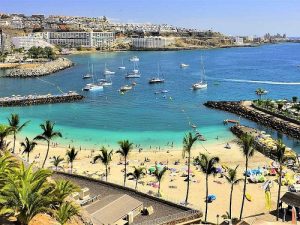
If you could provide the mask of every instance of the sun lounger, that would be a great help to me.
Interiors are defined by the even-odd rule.
[[[81,190],[79,194],[79,198],[82,200],[88,199],[90,197],[90,193],[89,188],[85,188],[81,189]]]

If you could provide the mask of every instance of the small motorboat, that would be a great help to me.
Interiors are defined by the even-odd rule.
[[[170,91],[168,90],[161,90],[161,93],[168,93]]]
[[[181,63],[180,66],[181,68],[185,68],[190,66],[187,64]]]
[[[191,126],[194,130],[195,129],[198,127],[194,124],[191,124]]]
[[[141,76],[141,74],[139,73],[129,73],[124,77],[127,78],[140,78]]]
[[[229,123],[238,124],[239,124],[239,121],[231,119],[227,119],[222,122],[225,124],[225,125]]]
[[[161,79],[157,77],[158,78],[153,78],[149,80],[149,84],[163,83],[164,81],[164,79]]]
[[[121,92],[125,92],[131,90],[132,88],[133,87],[129,85],[125,85],[121,87],[119,91]]]
[[[85,74],[83,77],[82,75],[82,79],[88,79],[92,78],[92,75],[88,73],[89,74]]]
[[[192,85],[192,89],[195,90],[208,88],[206,87],[208,86],[206,82],[199,81],[201,82],[198,82]]]

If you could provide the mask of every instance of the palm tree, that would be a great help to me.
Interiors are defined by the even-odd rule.
[[[18,163],[14,157],[7,153],[0,157],[0,190],[4,185],[7,180],[9,174],[11,173],[17,168],[18,164]]]
[[[47,189],[49,184],[46,179],[51,176],[51,172],[46,170],[38,170],[34,171],[32,168],[32,165],[27,168],[22,164],[19,170],[15,170],[14,173],[9,174],[5,186],[1,189],[0,206],[0,215],[10,215],[16,217],[17,221],[18,222],[23,225],[27,225],[33,217],[39,213],[46,213],[50,211],[51,199],[50,195],[47,194]]]
[[[16,136],[18,132],[19,133],[29,122],[29,121],[26,122],[21,125],[20,124],[20,119],[18,114],[11,114],[11,116],[12,117],[8,118],[9,125],[11,128],[11,130],[13,134],[13,146],[12,153],[14,153],[15,149]]]
[[[183,147],[182,156],[184,159],[187,153],[188,157],[188,169],[187,184],[186,197],[185,202],[187,205],[188,201],[189,194],[190,180],[190,169],[191,151],[193,144],[197,141],[198,137],[196,136],[193,137],[192,133],[190,132],[184,137],[183,142]]]
[[[52,162],[53,166],[54,165],[56,169],[57,172],[58,170],[59,164],[65,160],[59,156],[54,156]]]
[[[232,198],[234,185],[236,185],[241,181],[244,179],[238,179],[237,176],[237,170],[238,166],[237,165],[234,169],[230,168],[228,170],[227,174],[224,174],[224,176],[228,182],[230,184],[231,184],[230,198],[229,211],[229,219],[233,218],[232,217]]]
[[[241,141],[243,154],[245,158],[245,166],[244,183],[243,192],[242,203],[240,213],[240,221],[242,218],[243,211],[244,205],[246,192],[247,178],[247,174],[249,158],[253,156],[255,151],[254,147],[253,149],[254,142],[254,138],[251,136],[247,134],[245,134],[241,136]]]
[[[81,191],[80,190],[80,188],[71,182],[67,180],[56,180],[55,183],[55,187],[52,192],[52,193],[54,196],[53,201],[54,205],[58,205],[62,204],[64,199],[72,194],[72,193]]]
[[[199,165],[202,172],[206,174],[206,200],[205,217],[205,221],[207,221],[208,205],[208,179],[209,175],[214,175],[215,173],[215,166],[219,161],[219,157],[211,157],[205,154],[201,153],[200,154],[195,160],[196,165]]]
[[[43,131],[43,133],[35,137],[34,140],[42,140],[47,142],[47,150],[45,158],[43,163],[42,168],[44,168],[46,161],[47,160],[50,148],[50,141],[55,138],[58,137],[62,137],[62,135],[60,132],[56,131],[54,131],[54,127],[55,123],[50,122],[52,121],[47,120],[45,123],[40,125],[40,126]]]
[[[124,157],[125,168],[124,173],[124,187],[126,183],[127,171],[127,158],[130,152],[133,148],[133,143],[129,142],[129,140],[122,140],[124,141],[119,141],[118,144],[120,145],[120,149],[115,153],[119,153],[119,154]]]
[[[65,202],[61,204],[61,205],[58,209],[56,213],[56,218],[58,222],[62,225],[65,225],[69,220],[72,216],[77,215],[79,211],[79,207],[69,202]]]
[[[161,186],[161,182],[165,173],[167,170],[167,168],[166,167],[160,168],[156,166],[156,168],[154,172],[154,175],[159,183],[158,190],[158,195],[160,198],[161,194],[160,192]]]
[[[6,147],[7,142],[6,144],[5,139],[8,135],[10,135],[12,131],[12,128],[8,126],[0,124],[0,150],[4,150],[7,146]]]
[[[18,165],[17,161],[7,154],[0,157],[0,217],[16,217],[16,224],[28,225],[32,218],[41,213],[48,213],[51,215],[56,215],[64,205],[65,200],[70,194],[79,190],[80,189],[69,181],[58,181],[54,182],[48,181],[52,173],[48,170],[42,169],[33,169],[33,164],[26,168],[23,163]],[[66,213],[67,217],[69,218],[73,215],[70,213]],[[63,210],[66,212],[70,210]]]
[[[134,165],[133,169],[134,167],[134,171],[127,174],[128,177],[131,177],[136,180],[135,189],[137,189],[138,180],[142,178],[145,174],[145,169],[146,171],[145,167],[135,167]]]
[[[277,206],[277,213],[276,218],[278,222],[279,216],[279,206],[281,190],[282,182],[282,175],[283,165],[286,159],[285,154],[286,147],[283,143],[282,140],[278,140],[276,144],[276,149],[275,156],[279,164],[279,168],[278,175],[279,175],[278,182],[279,187],[278,188]]]
[[[100,154],[94,157],[94,164],[98,159],[105,165],[106,173],[106,182],[108,178],[108,166],[112,160],[113,150],[109,151],[104,147],[102,147],[101,151],[100,149]]]
[[[27,162],[29,162],[29,155],[33,150],[37,144],[36,142],[32,141],[31,141],[26,137],[24,142],[21,142],[21,147],[23,147],[23,151],[22,154],[26,153],[27,155]]]
[[[71,149],[72,150],[68,150],[66,155],[67,155],[68,162],[71,164],[71,173],[72,175],[73,167],[73,161],[75,160],[78,153],[78,150],[77,152],[73,146]]]
[[[263,94],[264,95],[267,93],[266,90],[262,89],[263,88],[259,88],[255,91],[256,95],[260,96],[259,97],[259,100],[261,100]]]

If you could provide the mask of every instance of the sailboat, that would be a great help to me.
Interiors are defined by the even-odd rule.
[[[82,89],[85,91],[94,91],[103,90],[103,84],[102,86],[99,82],[98,84],[94,82],[93,68],[93,64],[92,66],[92,75],[93,83],[86,84],[86,86]]]
[[[141,75],[138,69],[137,63],[134,61],[133,63],[133,67],[134,67],[132,71],[127,73],[128,74],[124,77],[126,78],[140,78]]]
[[[203,65],[202,55],[201,57],[201,63],[202,67],[201,80],[198,82],[193,84],[192,87],[193,90],[202,89],[208,88],[206,87],[208,86],[207,82],[204,81],[205,74],[204,63]]]
[[[123,59],[122,60],[122,66],[119,66],[118,69],[122,69],[123,70],[127,68],[124,66]]]
[[[140,59],[136,56],[134,56],[128,60],[132,61],[130,62],[138,62],[139,60]]]
[[[105,86],[111,86],[112,84],[112,82],[110,78],[108,79],[110,80],[106,79],[100,79],[98,80],[100,85]]]
[[[82,76],[82,79],[87,79],[92,78],[92,75],[90,73],[90,66],[88,61],[88,73]]]
[[[161,79],[160,76],[159,64],[158,63],[158,68],[157,77],[154,77],[149,80],[149,84],[162,83],[164,82],[164,79]]]
[[[104,75],[112,75],[116,73],[114,72],[109,70],[107,67],[106,62],[105,64]]]

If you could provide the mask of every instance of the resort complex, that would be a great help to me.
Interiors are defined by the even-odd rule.
[[[245,23],[241,28],[234,9],[238,4],[228,10],[234,14],[236,28],[248,35],[232,35],[206,28],[205,23],[213,19],[198,13],[209,5],[194,2],[190,5],[159,3],[161,7],[143,1],[132,9],[122,1],[118,3],[119,10],[114,8],[115,2],[97,3],[93,0],[86,1],[75,1],[66,8],[66,3],[62,1],[56,6],[46,0],[44,14],[31,15],[3,12],[0,16],[0,225],[176,225],[206,224],[225,225],[264,225],[297,224],[300,220],[300,82],[299,38],[278,33],[266,22],[275,35],[249,35],[255,29],[245,32]],[[107,13],[117,12],[120,18],[138,9],[132,17],[152,19],[155,23],[121,22],[117,19],[95,16],[95,9]],[[81,15],[89,7],[89,17],[77,16],[53,15],[57,6],[63,10],[74,10]],[[202,24],[190,28],[158,22],[162,18],[178,24],[182,22],[195,24],[198,20],[194,14],[203,19]],[[3,8],[16,7],[24,4],[3,3]],[[222,16],[222,24],[229,29],[227,25],[233,22]],[[165,16],[161,14],[163,8],[168,8]],[[214,11],[213,16],[221,21],[219,15]],[[29,9],[23,12],[31,12],[38,4]]]

